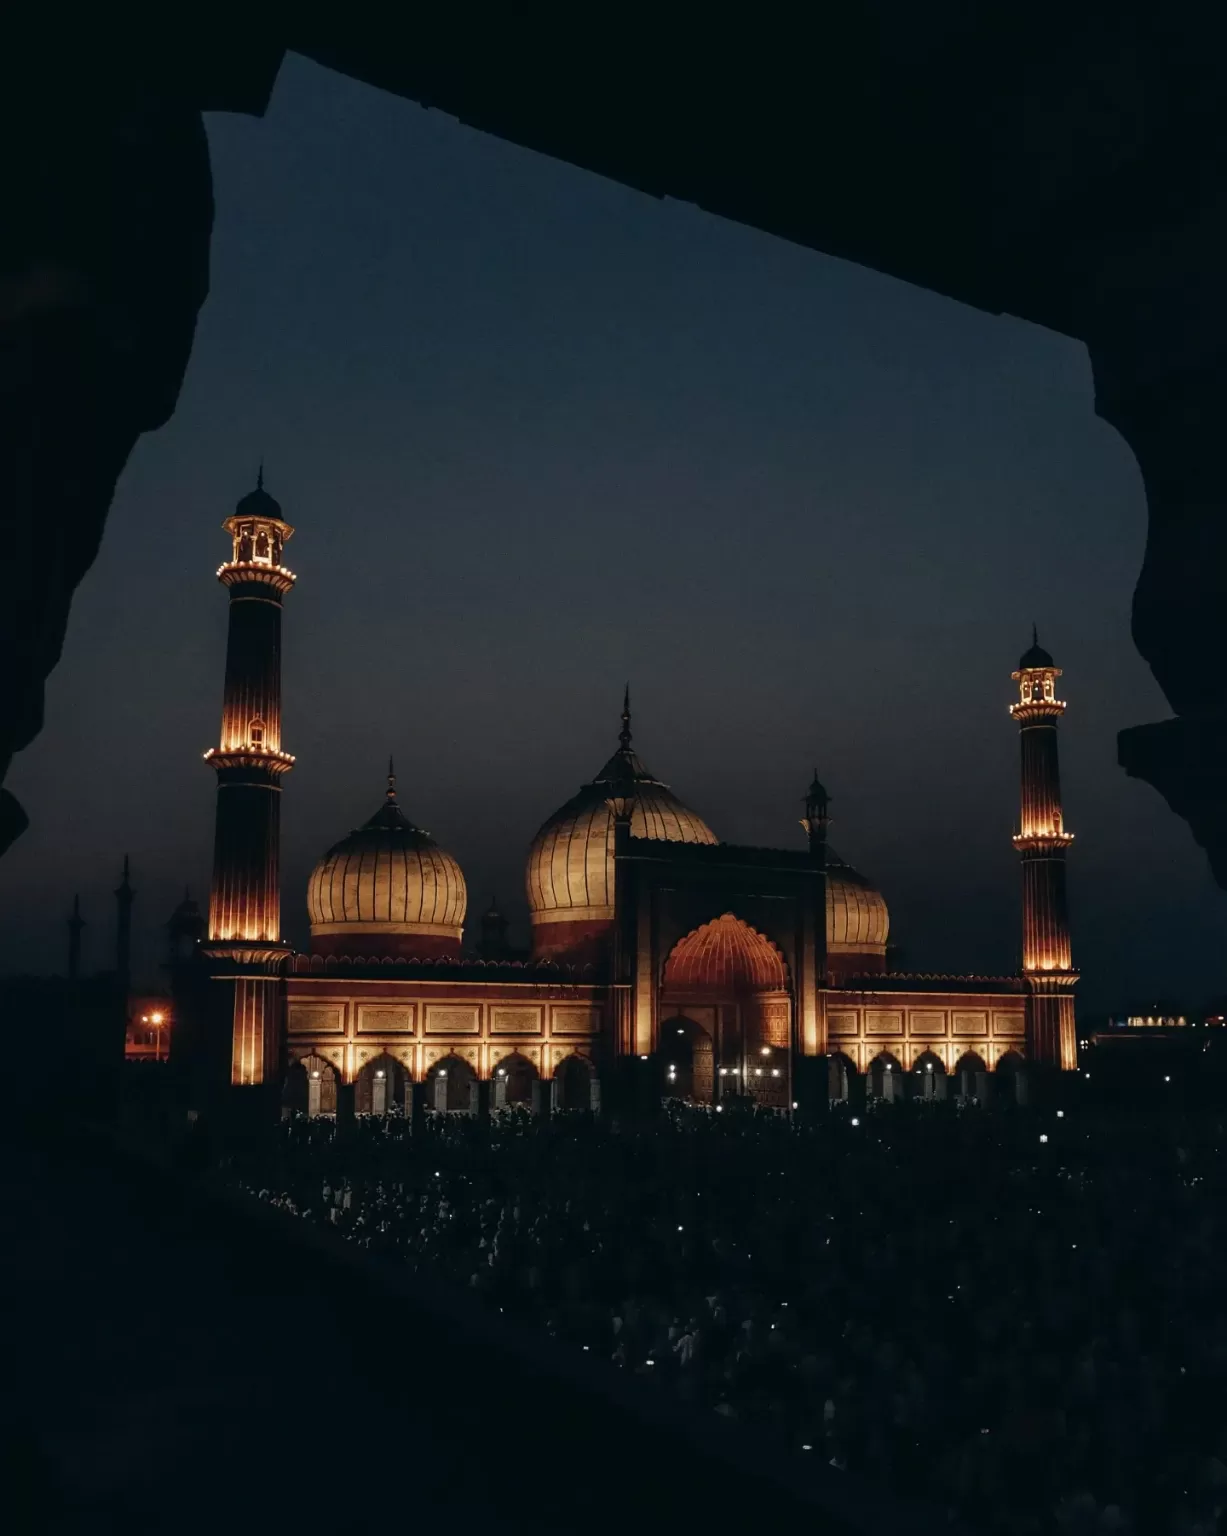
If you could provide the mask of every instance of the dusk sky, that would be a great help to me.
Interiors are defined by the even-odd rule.
[[[139,978],[156,981],[164,922],[185,884],[207,898],[215,782],[200,755],[218,736],[228,600],[213,576],[229,547],[220,526],[265,460],[266,484],[298,531],[285,556],[300,582],[285,604],[284,743],[299,759],[284,788],[282,901],[286,936],[305,944],[304,882],[316,857],[379,806],[388,752],[395,753],[405,809],[459,859],[469,884],[469,938],[493,891],[527,938],[522,860],[535,830],[614,750],[623,683],[631,680],[636,749],[723,840],[802,847],[801,797],[815,764],[833,796],[832,846],[881,885],[906,969],[1006,972],[1018,968],[1018,732],[1006,713],[1032,620],[1064,671],[1062,749],[1075,959],[1086,1009],[1219,991],[1224,905],[1184,824],[1115,765],[1116,730],[1171,713],[1129,640],[1129,602],[1144,543],[1145,508],[1140,476],[1125,443],[1096,416],[1084,347],[551,161],[290,57],[265,120],[211,119],[217,205],[212,288],[175,420],[141,442],[120,485],[101,556],[79,593],[41,739],[18,760],[10,781],[33,824],[0,864],[0,970],[62,970],[71,894],[82,894],[87,967],[111,963],[115,880],[124,851],[132,855]]]

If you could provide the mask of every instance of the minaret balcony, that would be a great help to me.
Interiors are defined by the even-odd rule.
[[[1015,834],[1012,840],[1015,847],[1020,853],[1041,856],[1065,850],[1074,840],[1075,835],[1067,832],[1046,831]]]
[[[264,746],[250,747],[210,748],[203,753],[203,760],[218,771],[225,769],[261,768],[274,775],[279,775],[290,771],[296,760],[293,754]]]
[[[251,560],[225,562],[217,568],[217,579],[227,587],[252,584],[269,586],[282,596],[290,591],[297,579],[295,573],[280,565]]]

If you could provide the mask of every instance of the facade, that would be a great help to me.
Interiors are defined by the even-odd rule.
[[[233,550],[217,575],[229,591],[230,617],[220,744],[205,755],[217,774],[215,860],[206,941],[177,969],[181,1034],[217,1080],[310,1113],[384,1112],[418,1095],[440,1109],[466,1110],[518,1102],[584,1108],[626,1093],[671,1094],[710,1104],[741,1096],[781,1109],[844,1095],[862,1081],[886,1098],[910,1090],[942,1096],[953,1078],[962,1091],[985,1091],[987,1074],[1025,1064],[1070,1071],[1076,1064],[1072,966],[1064,878],[1066,848],[1056,746],[1058,668],[1035,641],[1012,674],[1023,750],[1019,852],[1023,875],[1023,967],[1017,976],[993,977],[897,974],[886,969],[889,913],[881,892],[828,845],[828,797],[816,774],[804,802],[805,849],[730,846],[649,769],[634,748],[627,696],[617,748],[606,763],[537,831],[525,862],[532,951],[511,959],[497,908],[485,912],[475,952],[464,947],[468,894],[460,865],[401,806],[391,763],[383,799],[366,822],[328,848],[309,879],[310,952],[296,954],[280,935],[279,800],[293,758],[281,748],[280,633],[283,600],[295,581],[281,557],[293,530],[261,482],[225,523]]]

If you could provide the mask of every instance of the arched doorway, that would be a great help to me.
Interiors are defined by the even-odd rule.
[[[890,1053],[882,1052],[874,1058],[870,1065],[868,1076],[870,1093],[875,1097],[888,1102],[901,1098],[905,1091],[902,1085],[902,1074],[899,1062]]]
[[[449,1055],[434,1064],[427,1073],[428,1103],[436,1110],[454,1113],[475,1113],[477,1105],[477,1080],[475,1071],[469,1063],[459,1056]]]
[[[715,1095],[715,1049],[711,1034],[695,1021],[680,1014],[661,1022],[661,1054],[664,1071],[664,1096],[696,1103],[712,1103]]]
[[[520,1053],[516,1052],[503,1059],[497,1066],[493,1074],[493,1104],[496,1109],[509,1108],[532,1108],[533,1086],[539,1075],[535,1065]]]
[[[858,1075],[855,1065],[850,1058],[841,1053],[835,1053],[828,1057],[828,1096],[831,1101],[847,1101],[851,1096],[851,1085]]]
[[[1024,1058],[1016,1051],[1012,1049],[1003,1053],[996,1064],[996,1075],[1002,1082],[1003,1093],[1007,1101],[1023,1104],[1027,1103],[1027,1081]]]
[[[591,1063],[577,1055],[570,1055],[557,1065],[554,1074],[555,1106],[563,1111],[588,1111],[599,1109],[599,1089]]]
[[[959,1097],[966,1099],[979,1097],[982,1080],[987,1076],[986,1064],[976,1052],[967,1051],[956,1062],[953,1075]]]
[[[283,1088],[283,1108],[290,1113],[301,1113],[313,1117],[336,1115],[338,1077],[334,1066],[324,1058],[315,1054],[310,1054],[290,1064]]]
[[[781,952],[768,938],[730,911],[690,932],[673,947],[664,966],[661,988],[662,1015],[659,1038],[667,1092],[697,1102],[711,1102],[721,1081],[762,1101],[786,1108],[791,1092],[791,1050],[792,1004],[789,972]],[[713,1071],[710,1085],[707,1078],[707,1052],[710,1044]],[[710,1018],[710,1029],[695,1021]]]
[[[409,1086],[409,1074],[402,1064],[385,1051],[362,1067],[355,1080],[355,1113],[382,1116],[391,1113],[403,1113],[408,1102]]]
[[[918,1057],[913,1067],[913,1082],[916,1096],[928,1100],[944,1100],[947,1095],[947,1077],[943,1061],[934,1051],[927,1050]]]

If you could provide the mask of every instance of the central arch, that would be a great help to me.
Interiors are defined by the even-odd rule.
[[[792,1026],[791,982],[787,964],[776,944],[730,910],[691,931],[675,944],[664,965],[661,983],[662,1016],[669,1009],[673,1017],[661,1016],[659,1046],[666,1070],[666,1089],[684,1097],[711,1103],[723,1076],[726,1087],[733,1084],[767,1104],[786,1107],[790,1093],[790,1050]]]

